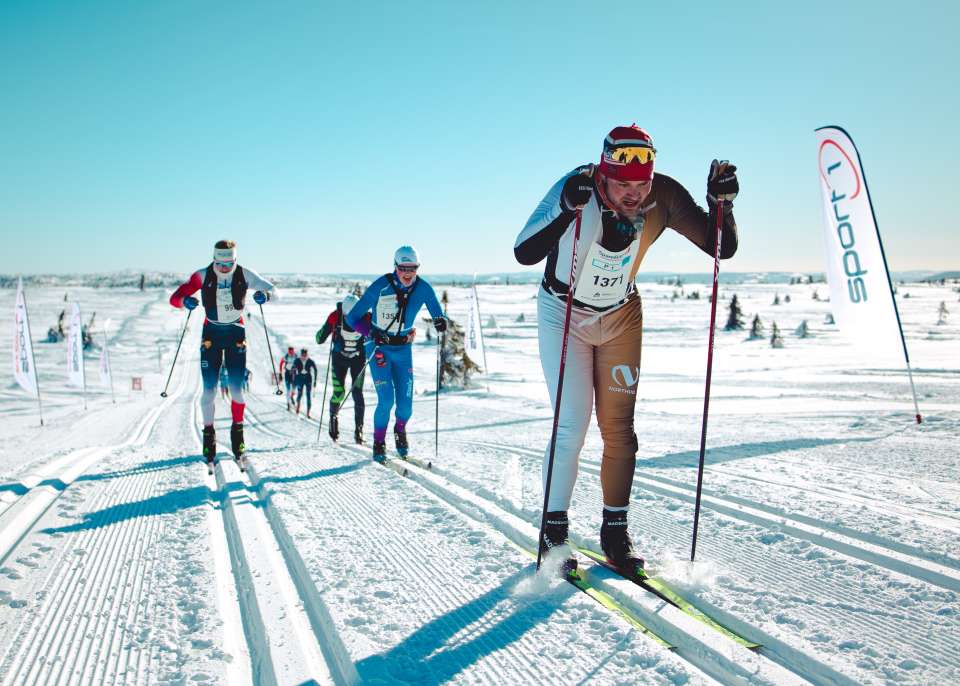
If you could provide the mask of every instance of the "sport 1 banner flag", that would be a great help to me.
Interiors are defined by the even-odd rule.
[[[470,360],[479,366],[486,366],[485,355],[480,318],[479,305],[475,288],[471,288],[470,299],[465,330],[465,351]]]
[[[909,376],[917,424],[922,421],[918,406],[909,357],[877,222],[858,151],[848,133],[836,125],[816,129],[818,148],[818,163],[824,214],[824,237],[832,311],[842,334],[857,344],[866,355],[887,358],[901,347]]]
[[[68,383],[81,388],[85,388],[83,350],[82,321],[79,303],[73,302],[71,311],[69,331],[67,341],[67,371]]]
[[[832,312],[842,334],[867,350],[887,355],[898,353],[900,346],[900,327],[884,253],[858,151],[848,134],[839,127],[829,126],[817,129],[819,174],[824,213],[824,239]]]
[[[22,284],[22,278],[18,281],[14,317],[15,324],[13,346],[13,354],[14,376],[18,384],[26,391],[32,395],[38,395],[38,387],[28,316]]]

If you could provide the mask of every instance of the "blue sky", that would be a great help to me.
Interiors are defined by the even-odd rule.
[[[257,2],[202,0],[52,2],[0,1],[0,273],[75,272],[151,269],[187,271],[207,263],[215,239],[238,239],[241,262],[261,271],[385,272],[399,243],[417,244],[427,273],[519,270],[511,252],[514,239],[541,196],[558,177],[578,164],[598,160],[602,138],[613,125],[636,122],[651,133],[659,152],[656,169],[676,177],[702,202],[709,161],[717,155],[739,166],[742,192],[735,205],[742,247],[724,269],[822,271],[821,214],[813,129],[835,123],[847,128],[859,147],[892,270],[960,268],[960,245],[952,204],[960,151],[957,133],[959,47],[951,32],[958,24],[960,3],[946,2],[675,3],[515,3],[397,2],[381,3]],[[662,237],[643,263],[646,271],[710,271],[712,261],[675,234]]]

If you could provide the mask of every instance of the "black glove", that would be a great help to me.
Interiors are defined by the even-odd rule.
[[[448,327],[447,319],[443,316],[433,318],[432,322],[435,329],[438,333],[442,333],[446,331]]]
[[[711,164],[708,180],[707,189],[708,204],[715,205],[719,201],[730,204],[736,197],[739,190],[739,185],[736,173],[736,166],[725,160],[721,161],[714,159]]]
[[[565,181],[561,196],[561,204],[562,208],[568,211],[572,211],[582,208],[591,200],[593,191],[593,184],[591,178],[586,175],[578,173],[571,176]]]
[[[389,340],[389,336],[384,330],[374,327],[371,331],[372,338],[377,345],[381,345],[388,344]]]

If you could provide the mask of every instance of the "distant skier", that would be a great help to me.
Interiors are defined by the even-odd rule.
[[[228,373],[225,365],[220,370],[219,377],[219,381],[221,396],[225,399],[229,397],[229,390],[228,386],[229,384]]]
[[[363,444],[363,427],[365,408],[363,393],[363,372],[366,362],[365,337],[346,322],[346,316],[358,302],[356,295],[348,294],[328,316],[324,324],[316,334],[317,344],[323,344],[329,336],[333,333],[331,358],[333,391],[330,402],[329,434],[334,441],[339,439],[338,410],[345,400],[347,372],[351,377],[355,422],[354,440],[358,444]],[[371,313],[365,313],[362,318],[363,326],[368,332],[371,325]]]
[[[305,348],[300,351],[300,356],[294,363],[294,382],[296,390],[296,414],[299,415],[301,407],[301,403],[304,392],[306,390],[307,409],[306,414],[307,418],[310,418],[312,403],[311,393],[318,374],[316,365],[313,360],[309,357],[308,350]]]
[[[353,329],[365,334],[369,333],[376,346],[370,366],[378,398],[374,419],[373,459],[382,463],[386,458],[385,441],[391,407],[396,403],[395,422],[395,442],[398,454],[404,458],[408,451],[406,425],[412,414],[413,384],[413,370],[411,345],[416,333],[414,326],[418,312],[425,305],[430,313],[435,329],[440,333],[447,329],[447,320],[431,285],[416,274],[421,262],[416,251],[412,246],[402,246],[394,254],[394,271],[376,279],[366,290],[358,302],[346,316],[346,322]],[[373,309],[373,319],[368,332],[364,316]]]
[[[572,253],[577,254],[566,368],[544,542],[547,550],[568,541],[568,510],[577,473],[579,456],[590,420],[594,396],[598,423],[603,441],[601,480],[604,508],[600,536],[603,552],[614,565],[632,570],[645,563],[634,548],[626,523],[638,445],[633,423],[641,355],[642,306],[634,281],[643,256],[669,226],[712,257],[715,249],[717,201],[723,199],[722,259],[734,255],[738,243],[732,203],[739,189],[735,166],[715,160],[711,163],[707,183],[708,212],[697,205],[687,190],[671,177],[654,173],[655,149],[647,132],[635,126],[614,128],[604,141],[600,164],[579,166],[555,183],[520,232],[514,248],[517,261],[528,266],[546,259],[545,273],[538,296],[539,347],[542,367],[551,399],[555,406]],[[583,210],[579,244],[574,242],[577,209]],[[547,445],[543,473],[545,482],[550,449]]]
[[[252,373],[248,368],[244,368],[244,378],[243,387],[244,391],[250,391],[250,385],[252,377]]]
[[[288,346],[287,353],[281,358],[279,366],[279,373],[283,376],[286,392],[287,409],[292,410],[294,403],[294,380],[295,376],[293,367],[297,357],[293,346]]]
[[[235,457],[242,467],[245,449],[243,430],[245,402],[243,392],[243,372],[246,366],[246,353],[245,326],[242,316],[248,290],[254,290],[253,300],[260,305],[276,297],[274,286],[251,269],[238,265],[236,242],[222,239],[215,244],[213,262],[193,273],[189,279],[178,287],[170,298],[171,305],[177,308],[193,309],[202,303],[206,316],[203,327],[200,363],[204,389],[201,401],[203,420],[203,453],[208,463],[212,465],[216,451],[214,420],[215,411],[214,400],[220,368],[225,364],[227,370],[231,397],[231,447]],[[198,291],[202,292],[200,301],[192,295]]]

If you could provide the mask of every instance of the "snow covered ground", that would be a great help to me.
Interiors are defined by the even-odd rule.
[[[96,376],[98,350],[88,352],[87,411],[77,390],[63,386],[65,345],[39,342],[64,306],[64,287],[46,286],[27,290],[43,399],[44,425],[6,368],[0,386],[0,683],[425,683],[691,683],[960,684],[960,371],[960,315],[955,287],[910,283],[897,290],[925,423],[915,426],[907,376],[896,361],[878,361],[844,345],[810,285],[722,284],[718,317],[722,326],[731,294],[738,294],[747,322],[758,313],[769,331],[775,320],[785,340],[781,350],[741,332],[718,331],[697,565],[688,564],[700,429],[709,309],[708,287],[641,284],[645,313],[643,365],[636,412],[640,452],[629,521],[652,570],[714,618],[761,647],[743,648],[647,592],[581,560],[589,581],[673,647],[669,648],[566,582],[535,577],[523,547],[533,547],[541,502],[540,463],[552,420],[537,355],[535,286],[481,286],[479,292],[487,338],[488,375],[477,377],[473,389],[440,394],[440,454],[429,471],[407,466],[407,476],[371,463],[367,449],[317,438],[317,422],[294,418],[272,392],[264,329],[255,309],[248,328],[253,385],[248,401],[246,438],[252,469],[243,475],[227,457],[229,410],[217,400],[222,463],[211,478],[200,461],[198,321],[191,321],[166,400],[160,397],[185,315],[167,306],[167,291],[70,287],[67,295],[101,323],[109,317],[116,404]],[[264,309],[275,357],[287,344],[309,348],[323,371],[327,349],[313,344],[313,334],[339,297],[332,288],[289,289]],[[592,427],[583,454],[570,520],[574,540],[596,548],[600,520],[599,433]],[[410,437],[414,455],[433,460],[435,347],[421,335],[415,345],[416,395]],[[12,332],[13,289],[0,290],[0,330]],[[453,318],[466,313],[467,290],[449,288]],[[805,319],[813,336],[801,340],[793,332]],[[375,399],[368,381],[367,436]],[[939,302],[955,313],[936,325]],[[131,376],[143,377],[143,392],[131,390]],[[349,402],[341,426],[352,430]]]

